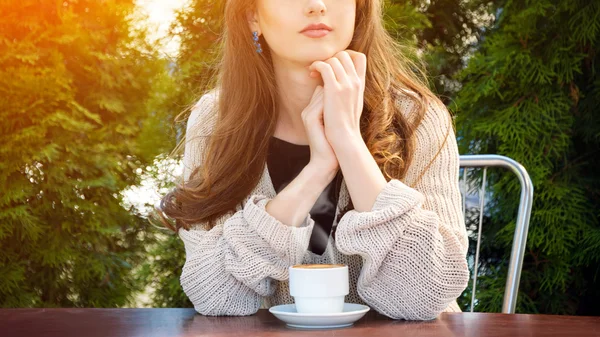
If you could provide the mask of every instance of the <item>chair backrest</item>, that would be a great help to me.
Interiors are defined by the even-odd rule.
[[[503,167],[511,170],[516,174],[521,184],[521,192],[516,224],[505,289],[502,308],[502,313],[515,313],[519,283],[526,244],[528,230],[533,198],[533,187],[532,182],[526,170],[521,164],[510,158],[498,155],[460,155],[460,165],[463,170],[462,180],[465,187],[467,186],[467,170],[470,168],[483,168],[483,174],[482,183],[479,193],[479,219],[476,251],[474,264],[473,281],[471,304],[471,311],[473,311],[476,291],[477,273],[483,217],[484,211],[487,167]],[[466,217],[466,187],[463,194],[463,212]]]

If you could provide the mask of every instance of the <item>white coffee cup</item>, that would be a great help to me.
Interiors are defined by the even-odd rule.
[[[348,266],[339,264],[302,264],[289,267],[289,282],[290,294],[294,299],[298,313],[339,313],[343,311],[345,297],[349,292],[349,285]]]

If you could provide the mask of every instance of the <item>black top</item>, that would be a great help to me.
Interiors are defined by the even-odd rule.
[[[267,161],[268,170],[275,190],[278,193],[286,187],[302,170],[310,162],[310,149],[309,145],[299,145],[288,142],[275,137],[271,137]],[[315,221],[315,225],[310,240],[308,249],[317,255],[322,255],[326,248],[329,237],[332,232],[333,225],[342,177],[340,170],[332,181],[323,191],[310,211],[311,218]]]

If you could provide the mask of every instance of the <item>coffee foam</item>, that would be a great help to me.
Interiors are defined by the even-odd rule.
[[[295,265],[291,268],[304,269],[329,269],[334,268],[345,267],[345,265],[341,264],[298,264],[300,265]]]

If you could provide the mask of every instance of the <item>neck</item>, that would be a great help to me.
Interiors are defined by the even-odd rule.
[[[319,78],[313,78],[309,77],[308,64],[301,64],[274,58],[273,62],[276,82],[278,90],[277,107],[278,120],[275,135],[278,138],[297,144],[308,144],[308,139],[304,127],[301,116],[303,110],[309,103],[315,89],[323,81]]]

